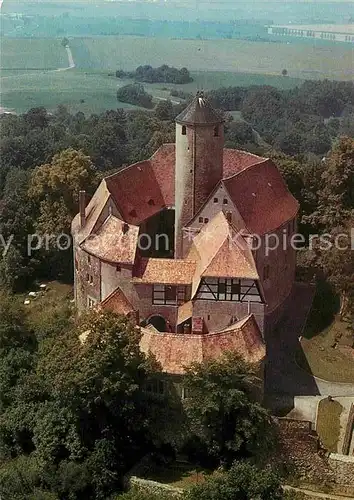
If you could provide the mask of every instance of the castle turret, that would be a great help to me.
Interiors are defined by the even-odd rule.
[[[183,228],[189,223],[206,201],[217,184],[222,179],[223,169],[223,152],[224,140],[223,119],[213,108],[201,92],[197,94],[193,101],[176,119],[176,158],[175,181],[175,258],[183,258]]]

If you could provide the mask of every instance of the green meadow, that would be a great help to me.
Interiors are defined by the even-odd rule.
[[[185,66],[191,71],[194,81],[186,85],[158,84],[145,84],[146,90],[154,96],[155,100],[169,98],[170,89],[177,88],[192,93],[200,89],[206,90],[227,86],[271,85],[280,88],[291,88],[299,84],[306,78],[348,79],[353,66],[353,48],[344,45],[322,46],[305,46],[299,43],[288,44],[284,43],[253,42],[238,40],[181,40],[120,36],[72,38],[70,44],[76,68],[65,71],[56,70],[68,66],[67,54],[61,43],[61,39],[15,39],[3,38],[1,64],[1,106],[20,113],[37,106],[44,106],[50,110],[61,104],[67,105],[72,112],[97,113],[118,107],[133,108],[129,105],[119,103],[116,98],[117,87],[129,82],[115,78],[115,69],[131,70],[142,64],[157,66],[163,64],[179,67]],[[280,76],[283,68],[288,70],[288,77]]]
[[[68,59],[65,49],[61,46],[61,39],[7,38],[3,37],[1,41],[1,69],[50,69],[54,69],[67,66]]]

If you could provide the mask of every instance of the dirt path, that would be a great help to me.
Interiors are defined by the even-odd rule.
[[[57,72],[67,71],[67,70],[75,68],[76,65],[75,64],[73,57],[72,52],[69,46],[66,46],[65,48],[67,53],[69,66],[64,68],[59,68],[55,70],[51,70]]]
[[[302,493],[307,496],[311,498],[319,498],[327,500],[339,500],[352,499],[352,497],[341,495],[335,495],[326,493],[316,492],[300,488],[293,487],[284,485],[283,488],[288,491],[294,491]]]
[[[68,61],[69,66],[55,69],[49,69],[47,70],[43,68],[43,69],[27,72],[29,73],[22,73],[18,75],[5,76],[1,76],[1,80],[9,79],[14,78],[18,79],[19,78],[30,75],[41,74],[56,72],[61,72],[66,71],[72,69],[76,67],[72,52],[69,46],[66,46],[65,49],[67,53]]]

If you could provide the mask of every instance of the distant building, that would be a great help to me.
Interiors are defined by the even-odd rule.
[[[131,165],[104,179],[86,207],[85,193],[81,192],[80,211],[73,222],[75,265],[75,299],[79,312],[96,305],[128,316],[142,327],[141,350],[155,354],[165,373],[183,376],[184,368],[194,361],[218,357],[225,351],[236,351],[248,361],[262,366],[265,356],[264,332],[271,330],[284,311],[291,293],[295,274],[295,250],[287,244],[267,253],[265,247],[267,235],[275,234],[287,242],[294,233],[299,205],[288,190],[276,166],[271,160],[243,151],[224,149],[224,121],[200,93],[176,119],[176,143],[164,145],[148,160]],[[170,244],[157,249],[156,241]],[[257,235],[258,249],[253,244]]]
[[[274,25],[268,27],[268,34],[283,36],[291,36],[305,38],[318,39],[336,41],[354,43],[354,24],[342,25],[290,25]]]

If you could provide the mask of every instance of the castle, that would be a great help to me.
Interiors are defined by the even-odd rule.
[[[295,233],[298,204],[288,190],[276,166],[271,160],[238,150],[224,149],[224,130],[223,119],[202,94],[197,94],[193,101],[176,119],[176,144],[165,144],[148,160],[131,165],[104,179],[87,205],[85,192],[80,192],[80,211],[73,221],[75,272],[75,300],[79,312],[96,305],[128,316],[142,328],[141,349],[154,354],[166,374],[181,375],[190,363],[220,356],[224,351],[235,351],[254,364],[262,364],[266,354],[264,335],[276,324],[287,305],[295,278],[295,251],[289,244],[289,238]],[[267,251],[271,235],[283,242],[275,250]]]

